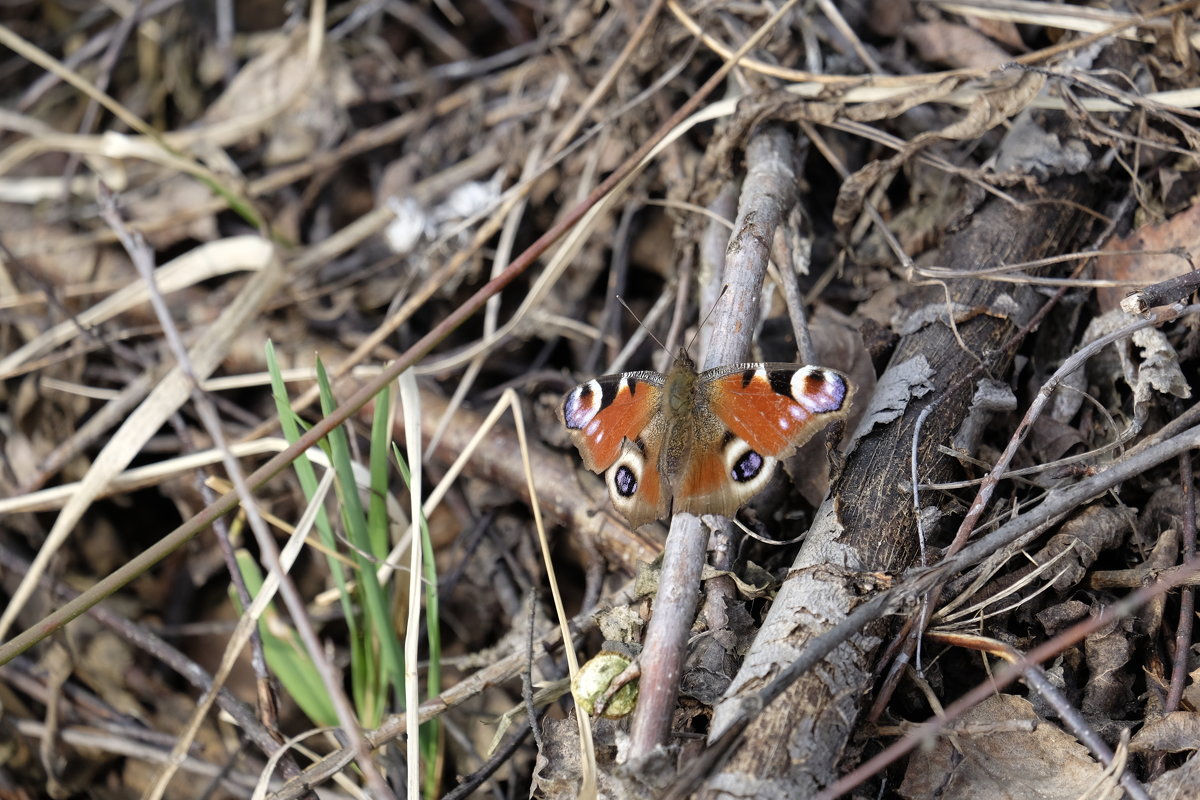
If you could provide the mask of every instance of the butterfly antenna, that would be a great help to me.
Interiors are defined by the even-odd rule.
[[[642,329],[666,352],[666,347],[650,329],[646,326],[638,315],[631,309],[620,295],[615,295],[616,299],[635,320]]]
[[[729,288],[728,284],[723,285],[720,293],[714,301],[712,306],[700,323],[695,332],[689,341],[685,349],[690,352],[692,346],[702,330],[719,305],[721,300],[724,296]]]

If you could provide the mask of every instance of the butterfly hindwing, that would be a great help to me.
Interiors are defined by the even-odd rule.
[[[607,470],[605,478],[614,507],[624,515],[634,529],[668,515],[671,509],[671,495],[663,480],[658,468],[660,453],[664,443],[666,424],[663,415],[656,415],[635,439],[623,439],[620,456]]]
[[[736,510],[764,488],[772,476],[777,460],[754,451],[747,442],[728,432],[721,441],[702,448],[690,461],[675,491],[672,511],[699,514],[717,514],[732,516]]]

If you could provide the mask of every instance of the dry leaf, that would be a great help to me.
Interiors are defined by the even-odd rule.
[[[1189,678],[1188,683],[1184,691],[1184,701],[1193,708],[1200,708],[1200,667],[1189,673]]]
[[[941,736],[930,750],[915,750],[899,793],[907,799],[987,797],[991,800],[1076,800],[1090,790],[1089,798],[1117,800],[1122,792],[1110,776],[1098,785],[1103,769],[1075,739],[1054,725],[1038,718],[1028,700],[1011,695],[991,696],[964,716],[954,736]],[[1017,720],[1028,720],[1037,723],[1032,731],[993,729]],[[971,730],[977,726],[984,726],[982,731]]]
[[[905,38],[916,47],[922,59],[954,68],[985,68],[1000,65],[1012,60],[1011,56],[988,38],[966,26],[942,21],[910,25],[904,29]]]
[[[1033,557],[1034,562],[1041,564],[1057,559],[1053,570],[1055,574],[1062,572],[1054,581],[1055,590],[1064,593],[1082,581],[1087,570],[1098,557],[1100,552],[1120,546],[1132,530],[1134,511],[1128,508],[1117,508],[1094,505],[1084,509],[1063,524],[1059,532],[1052,537],[1044,548]],[[1072,552],[1063,558],[1056,558],[1068,549]]]
[[[1071,175],[1080,173],[1090,168],[1092,164],[1091,155],[1086,145],[1078,139],[1063,140],[1056,134],[1046,131],[1034,115],[1022,114],[1013,123],[1005,137],[994,166],[996,171],[1014,176],[1030,175],[1040,178],[1045,178],[1064,174]]]
[[[543,748],[537,754],[529,796],[541,800],[575,800],[579,795],[581,776],[579,731],[575,718],[558,719],[547,716],[541,720]],[[599,719],[592,722],[596,762],[601,767],[598,771],[600,797],[617,797],[612,778],[617,749],[613,739],[617,730],[611,721]]]
[[[1200,713],[1177,711],[1149,722],[1131,739],[1130,748],[1136,752],[1180,752],[1200,749]]]
[[[1127,621],[1117,621],[1089,636],[1085,641],[1085,654],[1090,676],[1087,682],[1081,709],[1086,716],[1107,716],[1118,711],[1130,698],[1132,675],[1126,668],[1134,647],[1125,628]]]
[[[1111,385],[1119,375],[1133,388],[1134,418],[1131,422],[1133,432],[1139,431],[1145,422],[1156,399],[1155,393],[1184,398],[1190,397],[1190,387],[1181,370],[1177,353],[1164,333],[1157,329],[1144,329],[1133,334],[1131,338],[1140,350],[1140,360],[1134,357],[1129,339],[1120,340],[1114,344],[1119,361],[1119,370],[1114,369],[1111,357],[1104,354],[1092,359],[1088,366],[1089,379],[1100,385]],[[1128,324],[1129,317],[1117,308],[1093,320],[1084,333],[1082,344],[1087,344]],[[1109,392],[1115,397],[1117,392]]]
[[[1017,398],[1008,384],[992,379],[984,378],[978,384],[970,407],[952,442],[952,446],[957,450],[965,452],[975,452],[978,443],[996,414],[1002,414],[1014,411],[1017,406]]]
[[[1200,254],[1200,242],[1195,233],[1200,224],[1200,205],[1193,206],[1161,223],[1143,225],[1127,237],[1110,239],[1102,248],[1111,251],[1167,250],[1178,248],[1182,254],[1149,254],[1132,252],[1128,255],[1115,255],[1096,258],[1094,278],[1118,281],[1134,280],[1146,286],[1190,272],[1192,267],[1184,252],[1193,262]],[[1098,288],[1097,297],[1102,312],[1118,308],[1122,298],[1130,292],[1129,288]]]
[[[1200,796],[1200,757],[1193,755],[1183,766],[1165,773],[1148,786],[1150,796],[1156,798],[1184,798]]]

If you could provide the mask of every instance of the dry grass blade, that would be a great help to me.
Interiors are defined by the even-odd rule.
[[[192,380],[177,368],[165,376],[138,408],[120,427],[109,443],[96,458],[80,486],[60,512],[28,574],[14,594],[0,618],[0,639],[8,632],[32,591],[38,577],[97,496],[140,452],[144,444],[190,396]],[[251,317],[259,313],[267,298],[274,294],[284,282],[284,266],[276,259],[271,259],[265,268],[257,272],[235,302],[229,306],[215,322],[210,336],[202,340],[190,353],[192,374],[204,378],[219,366],[237,334]]]

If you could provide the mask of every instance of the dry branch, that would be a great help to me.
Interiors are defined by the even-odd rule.
[[[827,499],[726,699],[717,709],[714,736],[741,693],[757,691],[781,664],[793,660],[808,640],[831,627],[858,603],[858,572],[898,573],[915,564],[917,553],[917,528],[909,492],[909,452],[918,416],[926,405],[938,404],[922,429],[919,456],[922,480],[947,480],[958,466],[939,452],[938,445],[952,437],[964,418],[983,363],[993,377],[1005,377],[1012,356],[1005,344],[1035,312],[1039,298],[1029,289],[1000,287],[966,278],[949,286],[953,308],[934,294],[928,308],[937,310],[940,318],[902,338],[876,389],[876,406],[867,410],[841,475]],[[706,795],[806,796],[833,781],[862,702],[876,675],[875,658],[885,630],[882,620],[837,650],[831,661],[805,676],[751,725],[737,754],[707,785]],[[1047,192],[1061,202],[1017,207],[994,199],[977,212],[969,227],[948,242],[944,263],[964,271],[999,263],[1032,259],[1071,248],[1080,226],[1091,220],[1079,207],[1088,205],[1087,189],[1078,181],[1056,181]],[[883,400],[901,412],[889,419]],[[955,328],[969,350],[964,352],[955,335]],[[946,314],[956,317],[951,328]]]

